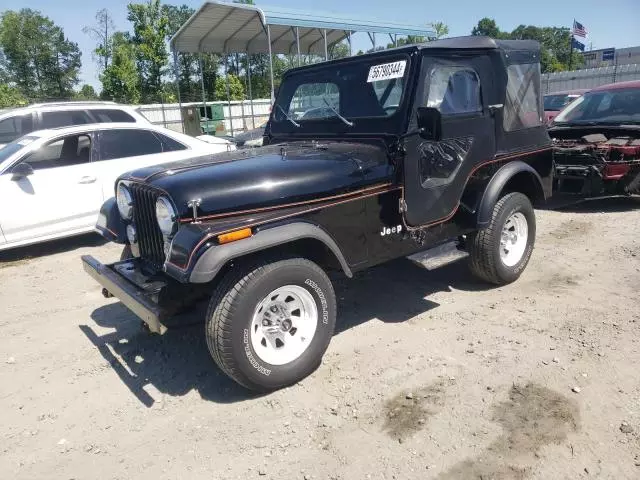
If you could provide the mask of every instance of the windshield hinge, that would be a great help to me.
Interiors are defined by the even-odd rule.
[[[407,205],[405,200],[403,199],[405,198],[400,198],[399,201],[399,211],[401,214],[406,212],[407,210]]]
[[[187,206],[192,209],[193,219],[193,223],[199,223],[198,220],[198,214],[197,210],[200,205],[201,201],[201,199],[193,199],[189,201],[188,200]]]

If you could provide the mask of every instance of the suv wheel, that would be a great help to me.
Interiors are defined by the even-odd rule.
[[[521,193],[515,192],[506,195],[499,200],[494,207],[491,220],[489,226],[485,229],[472,233],[469,238],[470,267],[474,275],[485,281],[499,285],[510,283],[516,280],[521,274],[528,263],[532,253],[535,240],[536,227],[534,210],[528,197]]]
[[[206,338],[209,351],[220,368],[235,381],[252,390],[265,391],[274,390],[294,383],[309,375],[318,367],[332,337],[336,319],[336,304],[334,291],[331,282],[323,270],[314,263],[302,258],[288,258],[254,265],[229,274],[225,277],[212,296],[206,318]]]

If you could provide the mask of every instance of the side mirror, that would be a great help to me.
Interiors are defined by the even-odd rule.
[[[12,170],[12,174],[11,181],[17,181],[30,175],[34,174],[33,168],[30,164],[26,162],[22,162],[15,166]]]
[[[417,122],[418,126],[421,131],[421,137],[428,140],[439,141],[442,135],[441,126],[441,114],[438,109],[429,107],[419,107],[417,110]]]

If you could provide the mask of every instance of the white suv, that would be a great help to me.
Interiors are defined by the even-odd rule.
[[[0,148],[26,134],[39,130],[68,126],[97,123],[109,123],[113,122],[124,123],[141,123],[147,125],[151,123],[134,108],[112,102],[89,101],[79,102],[69,101],[35,104],[26,107],[4,110],[0,110]]]
[[[11,248],[93,231],[102,204],[114,195],[115,182],[118,176],[130,170],[184,160],[202,163],[216,161],[214,154],[236,150],[235,144],[213,136],[204,141],[151,124],[119,123],[113,122],[65,127],[36,131],[26,135],[0,149],[0,251]]]

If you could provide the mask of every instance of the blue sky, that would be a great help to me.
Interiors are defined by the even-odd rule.
[[[589,40],[594,48],[640,46],[640,0],[532,0],[528,1],[506,0],[453,0],[449,1],[397,0],[388,2],[356,0],[324,0],[320,2],[312,0],[256,0],[257,4],[307,10],[320,10],[341,15],[352,15],[357,18],[378,19],[416,24],[442,21],[450,26],[450,36],[467,35],[481,17],[494,18],[501,29],[511,30],[520,24],[530,24],[540,26],[571,26],[574,17],[589,30]],[[129,29],[129,23],[126,19],[126,0],[77,0],[73,1],[57,0],[2,0],[1,9],[18,9],[28,7],[42,12],[63,28],[69,39],[78,43],[83,53],[81,81],[99,87],[95,64],[90,56],[95,42],[81,31],[83,26],[93,24],[96,11],[107,5],[118,29]],[[365,34],[354,37],[354,48],[370,49],[370,43]],[[184,3],[196,8],[203,4],[202,0],[180,0],[168,3],[180,4]]]

